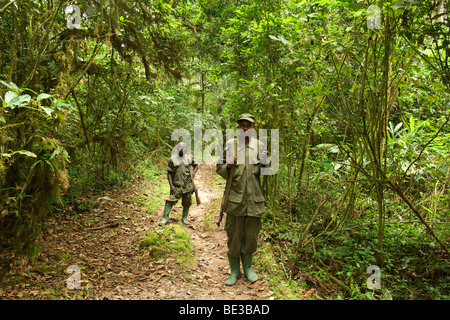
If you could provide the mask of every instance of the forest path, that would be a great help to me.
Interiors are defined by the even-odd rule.
[[[215,166],[207,165],[201,165],[194,179],[202,202],[198,206],[194,200],[189,212],[188,219],[191,225],[187,226],[182,224],[181,219],[182,208],[180,202],[175,206],[170,214],[168,222],[164,228],[172,224],[177,224],[183,226],[190,236],[197,264],[191,270],[183,269],[174,258],[164,259],[153,263],[153,274],[137,288],[124,287],[125,291],[134,299],[178,299],[195,300],[208,299],[217,300],[240,299],[244,300],[251,299],[261,299],[268,298],[272,292],[266,288],[264,279],[251,284],[243,277],[237,281],[236,285],[229,287],[225,286],[224,281],[229,277],[229,265],[226,257],[227,249],[226,243],[227,237],[223,228],[225,219],[219,228],[216,224],[224,185],[223,181],[219,188],[214,182]],[[164,229],[158,225],[162,215],[163,208],[161,208],[151,224],[145,224],[142,228],[150,230],[155,228]]]
[[[261,279],[252,284],[244,277],[240,278],[234,286],[230,287],[223,285],[230,272],[226,254],[226,234],[223,229],[225,218],[219,228],[216,224],[225,181],[218,182],[214,165],[201,165],[194,179],[197,186],[202,203],[197,206],[194,199],[188,217],[190,226],[185,226],[181,221],[182,208],[180,202],[173,208],[167,224],[163,227],[159,226],[164,206],[162,191],[167,183],[165,177],[158,177],[158,183],[141,179],[132,186],[99,195],[81,198],[79,204],[65,209],[64,214],[54,214],[48,217],[42,234],[39,238],[40,253],[33,260],[17,257],[11,265],[8,280],[0,288],[0,299],[62,299],[155,300],[248,299],[268,299],[274,293],[268,289],[265,275],[255,268]],[[196,264],[189,269],[179,264],[174,256],[169,256],[159,259],[151,258],[148,250],[144,250],[139,247],[140,241],[151,231],[161,232],[172,224],[179,224],[189,233],[194,250]],[[80,289],[70,289],[67,285],[67,279],[72,276],[67,273],[68,266],[76,266],[79,270]],[[148,202],[155,202],[155,196],[159,204],[159,210],[148,210]]]

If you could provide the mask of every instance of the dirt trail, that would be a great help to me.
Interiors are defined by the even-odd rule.
[[[175,259],[167,259],[157,263],[156,270],[164,270],[156,278],[151,276],[141,284],[139,293],[134,295],[133,299],[183,299],[192,300],[211,299],[215,300],[240,299],[264,299],[269,297],[271,293],[266,287],[263,280],[251,284],[243,277],[239,279],[235,286],[229,287],[225,286],[224,282],[229,275],[229,266],[226,256],[227,249],[226,244],[227,237],[223,229],[225,218],[220,227],[216,226],[218,211],[222,194],[221,189],[215,190],[208,181],[215,173],[214,166],[201,165],[196,175],[195,180],[201,201],[201,205],[196,205],[195,200],[190,210],[188,218],[190,225],[185,227],[180,221],[182,208],[179,202],[174,208],[166,225],[175,224],[183,225],[190,235],[192,244],[195,250],[195,256],[198,263],[196,267],[184,272],[176,263]],[[162,208],[157,216],[153,218],[152,224],[144,225],[144,229],[162,228],[157,225],[162,215]],[[207,217],[207,212],[212,209],[215,214],[211,217]]]
[[[229,277],[229,265],[226,257],[227,249],[226,245],[227,237],[223,229],[225,218],[220,227],[216,225],[222,190],[216,190],[206,182],[215,174],[215,167],[202,165],[195,176],[195,182],[198,189],[201,202],[198,206],[194,203],[190,210],[188,218],[191,225],[184,228],[189,232],[198,264],[183,277],[178,277],[172,273],[162,278],[155,284],[155,280],[149,280],[147,285],[156,289],[148,298],[157,299],[263,299],[270,297],[271,292],[266,288],[264,279],[251,285],[243,276],[233,287],[224,286],[224,281]],[[172,215],[167,224],[174,223],[182,225],[180,218],[182,207],[178,204],[178,214]],[[214,214],[206,224],[207,211],[213,209]],[[148,292],[139,297],[145,298],[151,290],[144,290]],[[149,227],[155,227],[156,222]],[[216,204],[212,206],[214,199]]]
[[[154,192],[151,186],[119,191],[96,198],[96,205],[85,212],[51,216],[47,222],[47,227],[39,240],[41,251],[35,260],[22,259],[12,265],[10,274],[14,280],[5,284],[0,292],[0,298],[13,299],[147,299],[162,300],[243,299],[268,299],[273,293],[267,287],[263,274],[256,268],[261,280],[251,284],[243,276],[234,286],[228,287],[223,284],[229,275],[229,266],[226,257],[226,234],[223,228],[225,218],[219,228],[216,225],[223,186],[218,188],[212,181],[215,174],[214,166],[201,165],[196,175],[195,180],[202,203],[197,206],[195,200],[188,217],[191,225],[185,226],[181,221],[182,208],[179,202],[173,209],[166,227],[172,224],[178,224],[184,227],[190,235],[198,265],[188,270],[179,265],[174,257],[169,257],[158,260],[151,259],[147,251],[139,249],[140,240],[151,230],[162,229],[158,224],[162,216],[164,202],[157,213],[143,213],[140,205],[133,198],[145,196],[151,197]],[[71,290],[67,288],[66,281],[69,276],[65,271],[69,265],[75,265],[80,267],[81,290]]]

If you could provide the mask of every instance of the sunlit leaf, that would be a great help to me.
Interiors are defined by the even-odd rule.
[[[46,99],[52,97],[52,95],[46,93],[42,93],[38,95],[37,99],[38,101]]]

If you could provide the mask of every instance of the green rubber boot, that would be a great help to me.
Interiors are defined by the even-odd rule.
[[[241,256],[243,268],[247,279],[252,283],[258,280],[258,275],[255,274],[252,270],[252,254],[242,254]]]
[[[235,284],[237,280],[237,279],[241,277],[240,266],[240,259],[238,258],[234,258],[227,254],[229,262],[231,269],[231,273],[229,278],[225,281],[225,285],[230,286]]]
[[[167,222],[169,217],[169,214],[173,206],[166,202],[164,210],[163,218],[159,224],[160,226],[164,226]]]
[[[182,222],[186,225],[190,225],[189,221],[187,219],[188,214],[189,210],[189,207],[183,207],[182,218]]]

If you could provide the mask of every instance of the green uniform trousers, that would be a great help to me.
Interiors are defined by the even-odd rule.
[[[183,191],[180,187],[175,193],[166,198],[166,200],[169,204],[173,206],[176,205],[180,198],[181,198],[182,206],[185,207],[190,207],[192,204],[192,191],[186,192],[188,193],[183,193]]]
[[[237,216],[227,215],[226,219],[225,228],[228,238],[227,244],[230,256],[234,258],[239,258],[243,254],[252,254],[256,251],[258,243],[258,235],[262,226],[261,217],[241,216]]]

